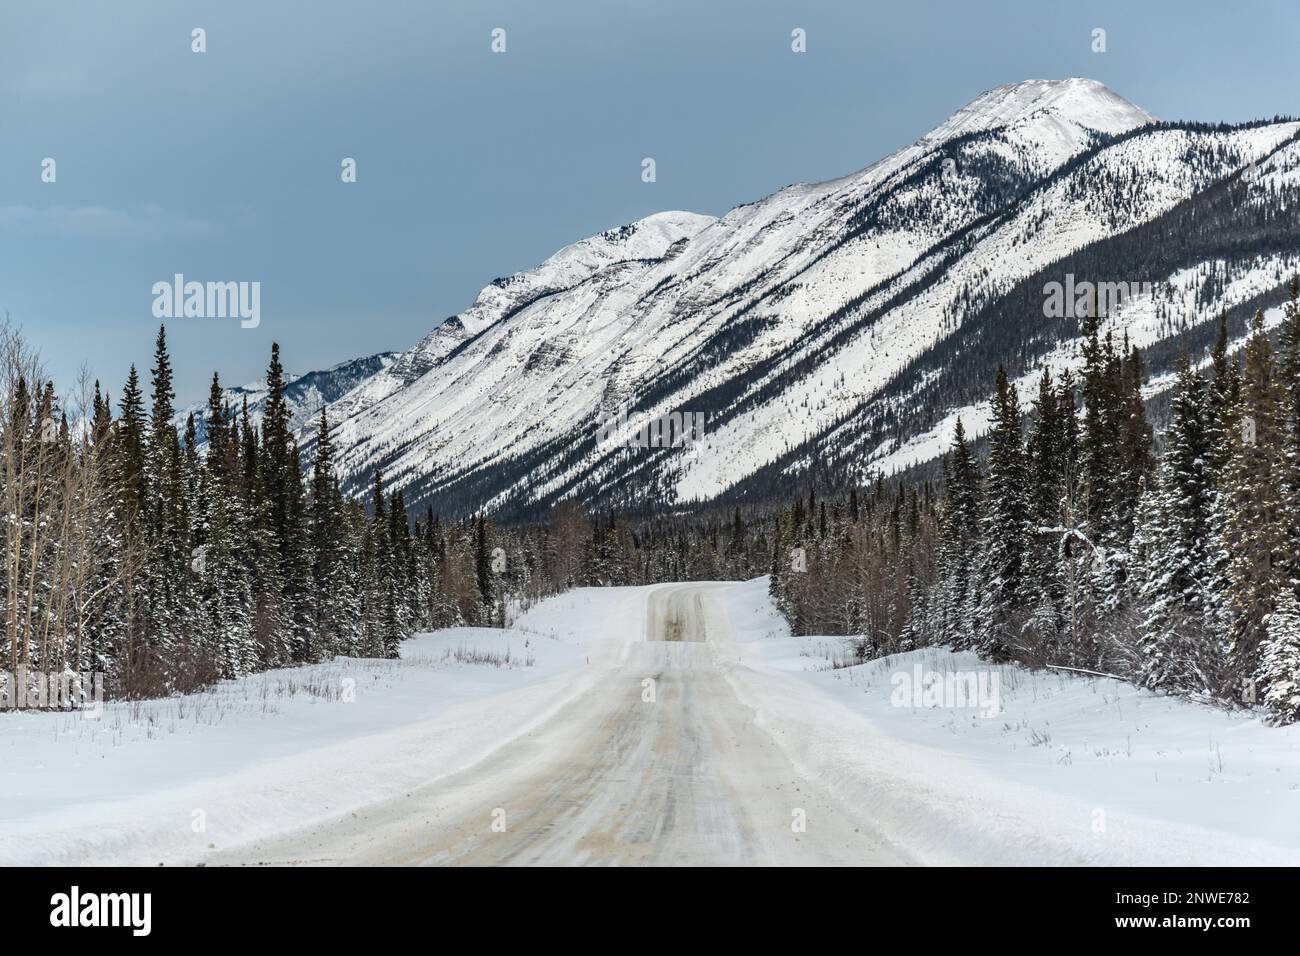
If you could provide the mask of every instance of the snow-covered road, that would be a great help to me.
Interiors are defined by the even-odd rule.
[[[1228,711],[1155,694],[1115,680],[990,663],[936,646],[859,662],[844,637],[792,636],[760,578],[745,582],[576,589],[521,611],[508,629],[448,628],[406,641],[399,660],[340,659],[222,681],[197,694],[147,701],[109,701],[101,713],[0,713],[0,864],[183,865],[415,863],[718,864],[731,863],[1225,865],[1300,864],[1300,725],[1272,729],[1247,710]],[[991,699],[961,702],[918,692],[965,676],[990,687]]]
[[[910,860],[875,831],[868,816],[838,802],[815,781],[799,773],[768,733],[756,726],[753,711],[740,702],[724,671],[739,656],[719,585],[671,585],[642,592],[646,605],[644,639],[630,640],[590,686],[552,718],[464,772],[337,820],[209,858],[210,864],[717,864],[898,864]]]

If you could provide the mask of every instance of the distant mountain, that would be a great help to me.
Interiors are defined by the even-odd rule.
[[[1041,367],[1074,364],[1079,342],[1076,314],[1051,314],[1045,292],[1050,283],[1121,282],[1134,292],[1110,308],[1106,328],[1147,350],[1157,391],[1181,347],[1198,358],[1212,337],[1214,315],[1226,308],[1239,333],[1250,310],[1280,301],[1282,284],[1300,260],[1300,123],[1280,120],[1245,124],[1161,123],[1094,80],[1022,82],[986,92],[913,144],[841,180],[791,186],[716,219],[682,212],[662,213],[568,246],[535,269],[490,283],[472,305],[330,403],[341,469],[356,490],[380,467],[413,505],[453,513],[485,508],[521,515],[562,498],[625,509],[757,496],[809,482],[858,482],[933,458],[947,444],[957,414],[976,435],[984,428],[982,403],[1001,363],[1027,387]],[[638,447],[630,438],[644,422],[676,412],[706,415],[704,438],[682,447]]]
[[[396,353],[387,352],[343,362],[327,369],[289,377],[284,392],[295,430],[310,428],[322,406],[335,402],[360,384],[383,372],[394,360]],[[259,426],[267,397],[265,379],[241,386],[224,389],[225,400],[239,413],[244,402],[247,398],[251,421]],[[183,432],[188,414],[194,414],[199,442],[206,442],[205,427],[207,405],[205,401],[181,409],[174,420]]]

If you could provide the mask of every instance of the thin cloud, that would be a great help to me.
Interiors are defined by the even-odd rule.
[[[172,213],[155,204],[147,204],[130,210],[94,205],[72,207],[58,206],[39,208],[27,205],[0,206],[0,228],[24,235],[48,235],[62,238],[104,241],[155,241],[165,239],[204,239],[219,236],[223,230],[219,225],[207,220]]]

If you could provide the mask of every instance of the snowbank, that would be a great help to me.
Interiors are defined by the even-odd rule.
[[[988,664],[969,654],[929,648],[844,668],[845,640],[831,637],[794,638],[769,603],[765,578],[730,587],[724,595],[738,651],[728,674],[738,693],[801,770],[832,787],[840,798],[871,809],[886,834],[928,862],[961,864],[1260,865],[1300,863],[1300,726],[1272,729],[1253,717],[1152,694],[1113,680]],[[984,701],[930,698],[912,693],[918,667],[923,677],[961,673],[982,678],[989,694],[996,688],[997,714],[985,717]]]
[[[544,602],[525,614],[508,630],[457,628],[419,636],[405,643],[400,661],[337,658],[333,663],[272,671],[217,685],[204,693],[156,701],[107,703],[99,721],[80,714],[0,713],[0,864],[157,864],[200,863],[209,852],[320,821],[392,797],[472,764],[531,728],[585,690],[599,669],[587,666],[624,652],[627,641],[642,636],[644,600],[635,589],[582,589]]]

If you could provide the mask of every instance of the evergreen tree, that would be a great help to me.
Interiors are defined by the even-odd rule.
[[[1245,349],[1245,360],[1238,402],[1240,428],[1233,444],[1222,487],[1224,514],[1222,547],[1228,554],[1228,604],[1232,614],[1229,655],[1233,681],[1240,689],[1257,673],[1259,645],[1265,638],[1265,622],[1283,588],[1291,586],[1286,572],[1291,561],[1283,522],[1284,438],[1282,431],[1282,402],[1284,394],[1276,378],[1271,345],[1265,331],[1262,312],[1256,314]]]
[[[1175,392],[1157,486],[1138,530],[1145,549],[1140,587],[1141,602],[1145,608],[1138,673],[1142,684],[1178,690],[1208,690],[1218,681],[1213,675],[1223,650],[1217,647],[1213,629],[1206,626],[1212,603],[1210,573],[1214,490],[1209,471],[1211,435],[1205,398],[1205,382],[1183,356],[1179,362]]]
[[[1229,339],[1226,313],[1221,313],[1218,322],[1218,334],[1211,353],[1212,380],[1206,396],[1206,423],[1210,453],[1208,462],[1210,479],[1217,485],[1231,456],[1236,431],[1236,406],[1240,383],[1239,373],[1229,358],[1228,351]]]
[[[1115,531],[1118,542],[1126,541],[1132,537],[1137,503],[1142,490],[1149,482],[1153,471],[1152,440],[1152,429],[1145,416],[1145,406],[1142,390],[1145,379],[1145,365],[1139,351],[1134,347],[1130,347],[1120,366],[1118,417],[1119,482],[1115,492]]]
[[[1026,463],[1021,431],[1021,412],[1015,386],[1009,380],[1004,368],[999,368],[993,401],[982,533],[983,545],[979,649],[993,660],[1007,660],[1019,644],[1019,632],[1032,596],[1027,584],[1025,563],[1032,539]]]
[[[1083,390],[1084,418],[1080,450],[1081,458],[1084,513],[1089,533],[1099,539],[1108,532],[1112,511],[1117,458],[1113,425],[1111,369],[1113,358],[1108,337],[1103,345],[1099,335],[1100,321],[1092,308],[1083,320],[1084,346]]]
[[[1257,673],[1258,686],[1262,689],[1262,702],[1271,720],[1278,724],[1292,723],[1300,718],[1300,605],[1292,588],[1286,585],[1279,592],[1276,599],[1276,608],[1268,616],[1265,623],[1266,635],[1261,648],[1260,663]]]
[[[174,386],[164,327],[160,327],[156,342],[151,379],[152,397],[150,432],[146,447],[147,503],[145,528],[148,550],[145,590],[153,656],[163,664],[157,676],[165,690],[189,690],[192,668],[178,660],[194,653],[189,644],[190,619],[186,600],[192,559],[186,502],[187,493],[179,439],[174,423]]]
[[[318,422],[316,449],[311,485],[309,526],[312,575],[311,609],[313,635],[311,643],[312,658],[328,658],[334,654],[348,652],[341,599],[348,589],[346,578],[345,530],[334,465],[334,453],[326,409],[322,405]]]
[[[145,417],[143,396],[136,367],[131,365],[120,404],[119,453],[121,480],[126,491],[126,500],[130,519],[143,514],[146,509],[145,434]]]
[[[1048,654],[1055,645],[1063,624],[1063,606],[1065,594],[1065,573],[1061,565],[1057,534],[1046,529],[1058,529],[1063,523],[1063,509],[1066,496],[1067,462],[1065,413],[1049,370],[1044,370],[1039,383],[1039,392],[1034,404],[1034,420],[1027,445],[1030,520],[1035,527],[1031,547],[1032,601],[1036,609],[1030,626]]]
[[[238,430],[240,450],[239,460],[242,479],[242,493],[250,509],[256,508],[260,478],[260,464],[261,456],[257,430],[252,425],[248,409],[247,396],[244,396],[238,426],[234,426],[234,417],[228,408],[226,417],[232,424],[232,434],[231,443],[236,444],[234,432]]]
[[[492,573],[486,517],[481,512],[476,519],[475,548],[475,570],[480,604],[482,605],[482,620],[488,621],[494,601]],[[593,533],[599,533],[597,529],[593,529]]]
[[[975,637],[974,578],[980,531],[979,490],[980,474],[974,456],[967,444],[963,425],[959,417],[955,426],[952,449],[945,460],[945,497],[940,526],[940,572],[941,590],[936,616],[939,629],[939,639],[960,647],[973,645]]]
[[[1293,587],[1300,586],[1300,276],[1294,276],[1289,285],[1289,298],[1284,311],[1284,318],[1278,333],[1278,376],[1283,391],[1279,425],[1283,433],[1282,488],[1284,499],[1285,529],[1288,553],[1292,556],[1287,571]]]

